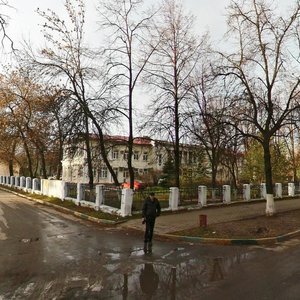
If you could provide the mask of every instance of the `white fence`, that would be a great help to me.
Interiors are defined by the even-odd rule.
[[[105,204],[105,193],[108,189],[103,185],[97,185],[93,191],[88,190],[86,184],[76,183],[78,184],[69,183],[59,180],[40,179],[21,176],[0,176],[0,185],[8,186],[23,190],[30,193],[34,193],[61,199],[63,201],[68,200],[72,201],[77,205],[88,206],[98,211],[99,210],[111,213],[115,213],[124,216],[132,215],[133,191],[129,189],[122,189],[115,188],[117,193],[115,194],[117,199],[118,207],[112,207]],[[180,202],[180,190],[176,187],[171,187],[169,190],[169,207],[168,209],[173,211],[178,210]],[[198,186],[198,207],[207,206],[207,186]],[[225,204],[230,204],[232,200],[231,186],[225,184],[222,189],[222,202]],[[243,201],[251,201],[251,184],[243,184]],[[282,198],[282,183],[275,183],[275,197]],[[288,183],[288,196],[292,197],[295,196],[295,183]],[[266,186],[263,182],[260,186],[260,199],[266,199]],[[89,193],[89,197],[86,196],[88,191]]]

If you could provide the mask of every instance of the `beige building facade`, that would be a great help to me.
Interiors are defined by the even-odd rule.
[[[172,155],[172,145],[164,141],[154,140],[148,137],[134,137],[132,164],[135,170],[136,178],[142,179],[154,173],[158,174],[162,173],[164,165]],[[76,146],[65,147],[64,156],[62,163],[63,170],[62,175],[62,180],[69,182],[79,182],[88,183],[87,155],[83,142],[79,142]],[[117,176],[120,183],[125,182],[129,180],[129,175],[127,163],[128,156],[127,137],[121,136],[110,136],[106,138],[106,148],[109,161]],[[113,179],[99,153],[98,142],[96,138],[91,138],[91,143],[92,153],[94,182],[102,184],[113,184]],[[182,145],[182,164],[186,166],[196,165],[197,161],[195,153],[195,147],[188,145]]]

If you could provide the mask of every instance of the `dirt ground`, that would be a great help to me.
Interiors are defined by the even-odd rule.
[[[175,233],[188,236],[216,238],[227,238],[231,239],[238,238],[256,239],[257,238],[274,237],[298,230],[300,230],[300,210],[295,210],[290,212],[278,213],[274,216],[270,217],[263,216],[235,221],[221,223],[217,224],[207,225],[207,227],[200,227]]]

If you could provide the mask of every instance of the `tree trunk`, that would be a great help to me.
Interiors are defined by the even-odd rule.
[[[271,216],[275,214],[275,205],[273,192],[272,173],[271,157],[269,140],[265,140],[263,145],[264,155],[265,174],[266,184],[266,214],[267,216]]]
[[[60,138],[59,145],[59,149],[58,154],[59,158],[56,172],[56,178],[59,179],[61,178],[62,172],[62,163],[61,163],[63,159],[63,144]]]
[[[40,156],[41,162],[42,174],[43,178],[45,178],[46,180],[47,176],[46,163],[45,159],[44,152],[43,150],[39,148],[39,150],[38,148]]]
[[[10,176],[14,176],[14,171],[13,164],[14,166],[13,161],[11,158],[8,162],[9,166],[9,172]]]
[[[128,116],[129,128],[128,147],[128,157],[127,162],[130,179],[130,188],[134,190],[134,170],[132,165],[133,145],[133,123],[132,108],[133,110],[132,103],[133,92],[132,87],[132,69],[130,68],[129,81],[129,109]],[[129,64],[131,66],[131,60],[130,59]]]
[[[90,188],[93,188],[94,181],[93,172],[93,168],[91,154],[90,140],[89,133],[88,118],[89,117],[85,116],[85,126],[86,128],[85,141],[87,156],[88,173],[89,179],[89,184]]]
[[[25,151],[27,157],[28,167],[29,175],[32,179],[34,176],[33,177],[32,161],[29,149],[27,144],[26,139],[23,135],[24,134],[21,134],[22,136],[23,143]]]

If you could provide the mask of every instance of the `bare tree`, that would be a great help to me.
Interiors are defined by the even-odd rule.
[[[213,78],[209,72],[209,68],[204,67],[205,63],[204,63],[202,68],[197,70],[194,80],[195,82],[191,91],[193,97],[189,107],[189,113],[185,125],[194,138],[204,149],[211,167],[211,182],[213,190],[217,187],[217,177],[219,168],[221,163],[225,158],[229,151],[229,145],[234,138],[234,134],[232,131],[230,126],[224,124],[224,120],[227,110],[226,94],[224,92],[224,87],[218,78]]]
[[[7,33],[7,28],[8,24],[9,16],[3,13],[0,13],[0,32],[2,35],[2,37],[1,42],[3,47],[4,45],[5,40],[7,40],[10,44],[10,45],[13,50],[13,41],[9,35]],[[2,8],[11,8],[13,7],[9,5],[9,1],[5,0],[0,0],[0,6],[1,12],[3,12]]]
[[[101,28],[109,30],[108,44],[105,48],[104,53],[107,57],[107,63],[109,70],[109,75],[118,87],[119,93],[115,96],[121,101],[117,111],[126,118],[128,122],[128,157],[127,162],[130,180],[130,187],[134,189],[134,169],[132,165],[134,134],[134,118],[133,114],[134,110],[134,97],[138,82],[156,46],[151,37],[150,32],[150,26],[149,22],[154,14],[143,12],[143,0],[110,0],[106,1],[100,1],[98,9],[101,16],[101,20],[100,24]]]
[[[46,148],[46,142],[48,135],[48,124],[49,118],[45,115],[41,115],[38,109],[38,105],[41,88],[33,79],[29,77],[27,73],[21,69],[13,71],[5,77],[3,75],[1,82],[1,110],[5,117],[6,121],[3,125],[6,133],[10,132],[14,134],[16,141],[21,142],[26,155],[27,160],[26,167],[23,165],[23,170],[33,178],[36,174],[34,166],[38,166],[40,164],[43,171],[43,176],[46,177],[46,168],[44,156]],[[16,149],[16,144],[12,147]],[[36,151],[38,155],[34,155]]]
[[[273,3],[267,1],[247,0],[243,1],[232,1],[228,9],[229,36],[236,38],[236,43],[231,43],[233,48],[228,54],[224,52],[220,53],[222,61],[216,74],[222,75],[233,90],[233,94],[228,112],[228,120],[245,136],[257,140],[263,148],[267,195],[266,208],[266,215],[274,215],[275,209],[273,191],[270,143],[280,128],[287,125],[293,112],[300,108],[300,94],[299,63],[293,55],[299,49],[295,35],[300,15],[300,4],[298,0],[288,16],[280,16]]]
[[[168,0],[163,2],[161,12],[156,21],[156,25],[157,35],[160,36],[160,44],[156,49],[147,68],[147,73],[144,81],[152,87],[151,91],[154,95],[149,108],[150,113],[144,126],[160,137],[164,136],[173,143],[175,172],[175,186],[180,187],[180,166],[181,162],[180,151],[180,143],[184,135],[183,124],[185,117],[185,112],[190,94],[190,80],[196,65],[200,56],[200,51],[203,44],[193,33],[194,16],[185,14],[182,6],[175,0]]]
[[[37,11],[44,19],[43,32],[47,44],[40,52],[38,57],[28,46],[27,55],[28,62],[34,66],[39,70],[40,74],[44,75],[44,79],[51,78],[51,80],[60,84],[60,86],[62,81],[69,96],[70,101],[74,101],[79,104],[84,117],[85,137],[85,141],[89,178],[89,184],[93,186],[93,169],[90,144],[90,120],[97,129],[102,157],[115,182],[118,186],[118,179],[107,157],[104,138],[103,125],[108,119],[110,115],[109,112],[108,101],[101,102],[110,91],[110,87],[114,84],[106,80],[100,73],[100,66],[97,66],[97,55],[86,46],[84,39],[85,9],[84,0],[65,0],[65,7],[68,17],[67,19],[61,18],[56,12],[49,10],[47,12]],[[100,114],[103,119],[96,118]]]

